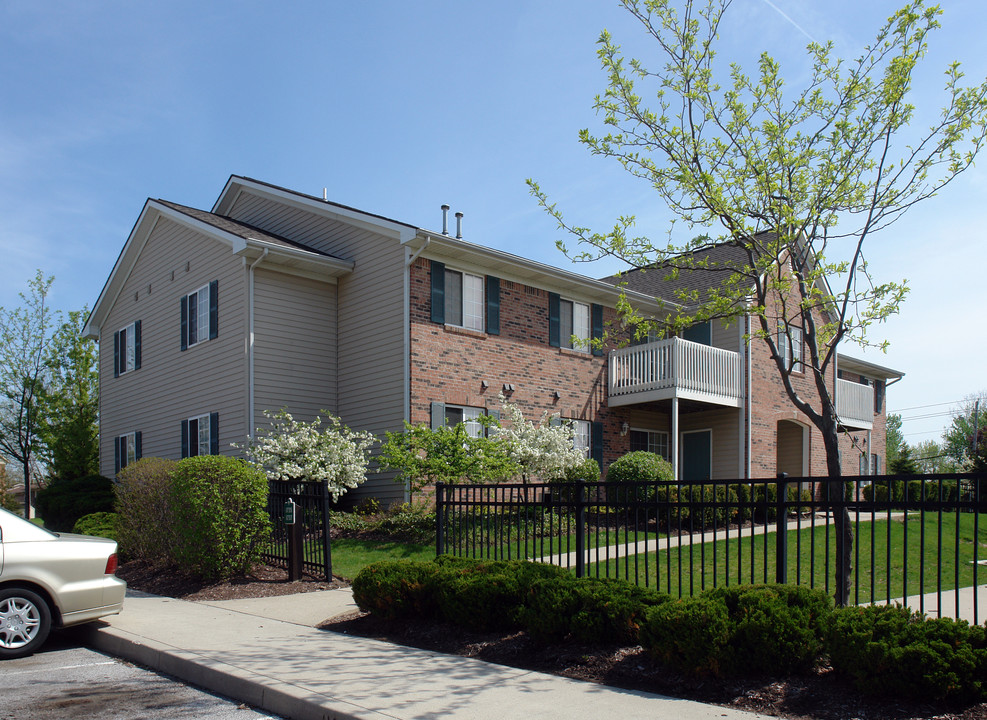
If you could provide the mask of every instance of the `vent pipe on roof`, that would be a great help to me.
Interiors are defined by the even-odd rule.
[[[448,235],[448,212],[451,207],[447,204],[441,205],[442,215],[442,235]]]
[[[456,236],[457,239],[462,239],[462,224],[463,212],[456,212],[455,215],[457,223]]]
[[[323,200],[327,202],[328,202],[328,196],[327,189],[328,188],[324,187],[323,192]]]

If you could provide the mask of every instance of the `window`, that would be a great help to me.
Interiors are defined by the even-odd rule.
[[[194,417],[182,421],[182,458],[202,455],[218,455],[218,412]]]
[[[584,457],[590,458],[591,444],[591,424],[589,421],[577,420],[571,420],[574,433],[573,442],[575,448],[583,453]]]
[[[484,428],[479,419],[484,413],[484,408],[447,405],[445,407],[445,425],[449,427],[454,427],[460,423],[464,423],[467,434],[471,437],[477,438],[482,436]]]
[[[560,342],[562,347],[589,352],[590,328],[590,305],[567,300],[560,300]]]
[[[141,368],[141,321],[136,321],[114,333],[114,377]]]
[[[876,454],[872,454],[871,457],[872,465],[871,470],[873,475],[881,475],[880,464],[880,456]]]
[[[666,432],[632,429],[629,434],[630,436],[630,449],[632,452],[637,451],[643,451],[653,453],[659,455],[667,460],[669,459],[669,434]]]
[[[859,457],[859,475],[868,475],[868,457],[866,453],[861,453]]]
[[[115,438],[115,471],[117,473],[128,465],[134,463],[141,458],[141,432],[132,432]]]
[[[777,348],[779,355],[785,359],[785,368],[797,372],[802,372],[803,349],[802,334],[802,329],[779,321],[778,328]],[[788,343],[791,337],[791,344]]]
[[[445,323],[480,331],[484,331],[484,281],[482,277],[453,270],[445,269]]]
[[[213,281],[181,298],[181,350],[218,337],[218,281]]]

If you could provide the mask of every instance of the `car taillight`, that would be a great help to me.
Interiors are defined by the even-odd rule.
[[[112,575],[116,572],[118,565],[118,558],[116,553],[114,553],[109,556],[107,560],[105,569],[104,574],[108,575]]]

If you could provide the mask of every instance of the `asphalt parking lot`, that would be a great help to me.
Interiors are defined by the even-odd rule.
[[[0,720],[36,720],[40,718],[55,720],[162,719],[191,718],[211,720],[276,720],[276,716],[259,713],[235,702],[203,691],[170,678],[86,648],[79,640],[81,634],[71,629],[53,634],[41,651],[32,656],[0,662]]]

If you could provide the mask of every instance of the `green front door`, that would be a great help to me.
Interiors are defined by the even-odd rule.
[[[703,481],[711,479],[711,430],[698,431],[682,433],[682,481]]]

